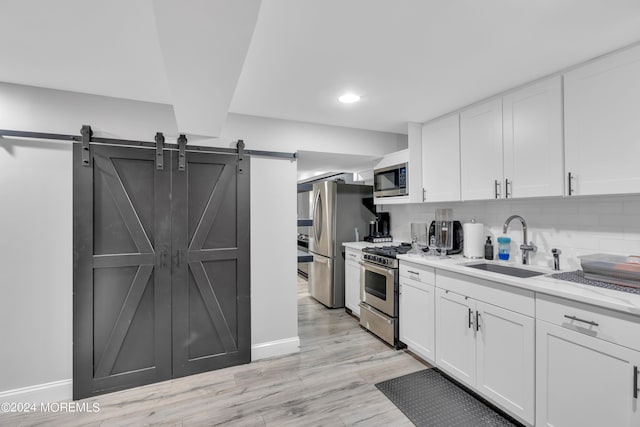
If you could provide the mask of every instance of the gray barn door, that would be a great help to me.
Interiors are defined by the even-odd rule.
[[[172,221],[173,237],[172,246],[177,255],[172,277],[173,289],[173,376],[183,376],[250,361],[249,196],[249,171],[247,166],[242,174],[237,173],[237,156],[196,153],[188,153],[186,171],[172,174]],[[175,152],[173,165],[178,162]]]
[[[171,378],[171,336],[166,332],[171,330],[171,286],[170,265],[167,261],[170,246],[170,171],[158,171],[155,167],[155,152],[150,150],[105,146],[91,146],[91,167],[81,166],[80,147],[77,143],[74,148],[74,397],[80,398]]]
[[[164,170],[156,170],[154,150],[91,144],[91,167],[81,166],[81,146],[74,145],[74,399],[81,398],[250,361],[249,244],[249,173],[237,174],[238,156],[203,153],[189,153],[186,171],[178,170],[177,153],[164,150]]]

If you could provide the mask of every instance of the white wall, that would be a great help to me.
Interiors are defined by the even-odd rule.
[[[53,398],[59,394],[70,396],[72,371],[72,158],[71,145],[63,142],[36,142],[24,140],[0,140],[0,324],[2,328],[0,359],[0,402],[14,400],[9,396],[3,396],[1,392],[33,386],[50,385],[39,390],[27,390],[45,400],[53,392]],[[21,395],[16,395],[15,400],[21,401]],[[4,120],[0,127],[7,127]]]
[[[234,114],[229,114],[220,139],[224,141],[234,141],[238,139],[243,139],[248,149],[285,151],[286,152],[305,151],[376,156],[381,156],[407,147],[407,136],[405,135],[307,123]]]
[[[531,264],[552,266],[551,248],[562,249],[561,264],[562,269],[577,269],[581,267],[577,256],[596,253],[608,253],[626,255],[640,255],[640,195],[576,197],[520,200],[495,200],[479,202],[439,203],[396,205],[385,205],[384,210],[391,212],[392,234],[396,240],[410,241],[410,222],[432,222],[436,208],[452,208],[455,218],[463,222],[474,218],[485,225],[485,235],[492,235],[494,244],[497,250],[496,237],[502,234],[502,227],[506,219],[513,214],[521,215],[526,220],[528,227],[528,238],[538,246],[538,252],[531,255]],[[510,224],[508,234],[512,239],[511,253],[519,263],[522,257],[519,247],[522,242],[522,233],[519,221],[514,221]]]
[[[0,358],[0,401],[50,401],[71,399],[72,349],[72,148],[68,143],[4,138],[0,144],[0,319],[3,330]],[[289,160],[253,157],[251,161],[252,353],[253,359],[298,351],[296,288],[296,162]],[[6,129],[79,135],[81,124],[91,125],[96,136],[152,141],[156,132],[163,131],[169,143],[178,132],[171,106],[0,83],[0,129]],[[340,149],[356,153],[366,152],[368,148],[386,152],[395,151],[397,142],[402,136],[335,127],[235,115],[231,115],[221,140],[201,140],[190,136],[190,143],[206,145],[231,146],[236,139],[244,139],[248,149],[283,151]]]
[[[252,337],[259,337],[259,341],[252,340],[252,360],[299,351],[299,343],[297,323],[297,209],[296,164],[294,160],[251,157],[251,263]],[[254,238],[254,234],[259,234],[259,238]]]

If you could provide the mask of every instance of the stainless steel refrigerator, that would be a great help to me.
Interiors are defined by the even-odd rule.
[[[373,195],[372,186],[353,184],[347,184],[334,181],[326,181],[313,184],[312,201],[312,218],[313,222],[309,235],[309,251],[313,256],[314,261],[310,266],[308,282],[310,295],[329,308],[337,308],[344,307],[344,249],[341,243],[356,240],[356,228],[360,237],[364,237],[367,233],[369,221],[373,220],[375,216],[367,207],[364,199],[371,199]]]

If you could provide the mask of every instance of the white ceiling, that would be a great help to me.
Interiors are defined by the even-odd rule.
[[[173,104],[180,122],[212,120],[222,124],[227,111],[238,113],[401,133],[406,133],[406,121],[423,122],[490,95],[640,40],[640,0],[263,0],[189,0],[0,0],[0,81],[163,103]],[[364,96],[360,104],[338,105],[336,97],[348,89]],[[213,134],[211,127],[205,126],[195,133]],[[211,114],[197,115],[202,106]]]
[[[376,130],[406,133],[406,121],[423,122],[493,94],[633,42],[640,40],[640,0],[381,0],[264,0],[254,35],[231,106],[232,112],[325,123]],[[338,105],[336,97],[347,89],[363,95],[363,101],[354,105]]]
[[[257,20],[261,0],[101,0],[0,0],[0,81],[172,105],[180,132],[199,135],[218,136],[224,123]]]

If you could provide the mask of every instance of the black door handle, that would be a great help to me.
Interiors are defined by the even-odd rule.
[[[598,327],[600,325],[594,321],[592,321],[581,319],[575,316],[565,315],[563,316],[566,318],[572,320],[577,321],[588,324],[594,326]]]
[[[636,400],[638,397],[638,390],[639,392],[638,385],[638,366],[634,366],[634,378],[633,385],[633,396]]]

